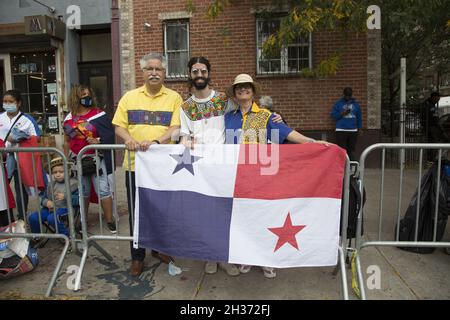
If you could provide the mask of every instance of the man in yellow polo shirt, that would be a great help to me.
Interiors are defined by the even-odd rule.
[[[123,165],[126,171],[126,184],[130,226],[130,234],[133,235],[134,208],[135,197],[134,151],[146,151],[151,144],[170,143],[172,137],[180,128],[180,106],[183,101],[181,96],[176,92],[163,86],[167,62],[162,55],[155,53],[148,53],[140,61],[145,83],[142,87],[127,92],[121,99],[113,119],[116,135],[125,140],[126,150]],[[139,276],[143,270],[143,262],[145,258],[145,249],[141,248],[135,249],[130,241],[132,261],[130,275]],[[154,252],[162,260],[170,259],[167,256]],[[128,163],[128,152],[130,152],[131,163]]]

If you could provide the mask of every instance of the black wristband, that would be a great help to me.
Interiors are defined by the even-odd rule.
[[[152,140],[152,142],[157,142],[155,143],[160,144],[160,141],[158,140]]]

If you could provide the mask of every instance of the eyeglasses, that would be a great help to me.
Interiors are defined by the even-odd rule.
[[[145,72],[149,72],[153,71],[158,72],[163,72],[164,70],[164,68],[157,67],[159,68],[151,67],[144,67],[142,70]]]
[[[191,70],[191,73],[194,74],[198,74],[202,73],[201,74],[205,75],[209,72],[208,71],[207,69],[197,69],[195,68]]]

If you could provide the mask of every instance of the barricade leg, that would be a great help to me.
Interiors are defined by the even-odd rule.
[[[341,274],[342,296],[343,295],[343,300],[349,300],[347,282],[347,278],[346,269],[345,264],[346,266],[345,260],[344,251],[341,246],[338,248],[339,260],[339,266]]]
[[[104,256],[107,260],[112,261],[113,261],[113,259],[111,255],[96,242],[94,241],[92,241],[90,245],[91,246],[92,246]]]
[[[67,236],[64,236],[64,238],[65,244],[62,252],[60,256],[56,267],[51,279],[45,295],[46,297],[50,297],[53,288],[55,283],[63,264],[66,255],[69,247],[69,240]]]
[[[361,266],[359,251],[358,250],[356,257],[356,265],[358,284],[359,284],[360,296],[361,300],[366,300],[366,297],[364,283],[364,279],[362,271]]]
[[[81,286],[81,278],[84,270],[84,266],[85,266],[87,260],[89,247],[87,243],[86,244],[83,251],[82,256],[75,283],[74,290],[75,291],[76,291],[80,290]]]

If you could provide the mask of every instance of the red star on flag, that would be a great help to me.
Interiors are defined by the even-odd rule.
[[[269,228],[267,229],[279,237],[279,238],[274,251],[275,252],[286,243],[288,243],[298,250],[299,250],[297,242],[294,236],[303,229],[306,225],[301,225],[293,226],[291,220],[290,213],[288,213],[287,217],[284,223],[283,227],[273,228]]]

